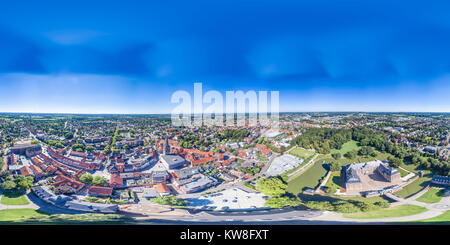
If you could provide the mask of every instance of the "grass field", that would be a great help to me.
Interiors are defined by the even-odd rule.
[[[450,210],[436,217],[428,219],[415,221],[416,222],[406,222],[409,223],[417,224],[426,223],[432,223],[449,225],[450,223]]]
[[[343,144],[340,150],[333,149],[332,148],[331,153],[341,153],[342,156],[346,153],[353,150],[358,150],[362,147],[360,147],[358,142],[356,141],[352,140]]]
[[[33,209],[7,209],[5,210],[0,210],[0,221],[14,221],[23,219],[27,219],[33,217],[47,216],[45,215],[47,214],[40,212],[39,212]]]
[[[316,153],[313,151],[309,151],[299,147],[297,147],[287,153],[302,159],[306,159],[313,156]]]
[[[345,219],[346,218],[363,219],[370,219],[387,218],[400,217],[409,216],[421,213],[427,211],[427,209],[423,207],[414,205],[412,205],[406,204],[408,205],[403,205],[374,211],[366,212],[361,212],[349,214],[344,214]]]
[[[16,220],[12,223],[11,221],[7,224],[57,224],[55,225],[61,224],[66,225],[75,224],[98,225],[107,224],[105,225],[116,224],[126,224],[135,222],[134,219],[126,216],[115,214],[105,214],[91,213],[89,214],[81,214],[71,215],[67,214],[49,215],[39,215],[30,217],[25,220]]]
[[[402,177],[406,176],[410,173],[400,168],[397,168],[397,169],[400,173],[401,177]]]
[[[429,190],[424,194],[415,200],[426,203],[438,203],[442,198],[445,192],[445,190],[444,189],[440,189],[432,188]]]
[[[430,180],[431,180],[431,176],[429,175],[425,175],[425,176],[420,178],[416,180],[410,184],[404,187],[403,188],[403,189],[395,193],[395,195],[406,198],[411,196],[415,194],[420,191],[428,185]]]
[[[323,159],[319,158],[314,164],[314,165],[307,170],[296,178],[291,181],[288,183],[287,192],[291,193],[296,195],[302,192],[304,188],[314,188],[319,185],[319,180],[326,175],[327,171],[324,165],[327,163],[323,164],[322,165]]]
[[[21,193],[12,192],[10,193],[3,193],[3,194],[0,199],[0,203],[2,204],[9,205],[25,205],[29,204],[29,203],[26,197]]]
[[[82,214],[70,215],[66,214],[50,215],[31,209],[10,209],[6,210],[0,210],[0,225],[3,224],[60,224],[117,224],[133,223],[136,220],[122,215],[112,214],[107,215],[105,214],[98,214],[94,213],[88,214]]]

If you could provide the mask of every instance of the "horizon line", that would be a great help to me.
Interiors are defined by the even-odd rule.
[[[171,113],[93,113],[71,112],[0,112],[0,116],[2,114],[39,114],[44,115],[48,114],[59,115],[171,115]],[[279,114],[300,113],[410,113],[441,114],[450,114],[450,111],[286,111],[282,112],[278,112]],[[242,112],[236,112],[233,114],[242,114]],[[246,112],[243,114],[256,114],[252,113]],[[201,113],[204,114],[215,114],[213,113]],[[231,113],[222,113],[225,115]],[[192,116],[197,114],[191,113]],[[269,111],[267,114],[271,114]]]

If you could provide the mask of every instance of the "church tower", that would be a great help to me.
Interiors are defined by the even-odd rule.
[[[168,142],[168,138],[166,137],[165,139],[163,151],[163,155],[170,155],[170,146]]]

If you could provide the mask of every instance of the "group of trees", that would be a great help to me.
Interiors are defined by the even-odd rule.
[[[331,151],[331,149],[341,149],[342,145],[352,139],[352,135],[350,130],[344,129],[322,128],[308,128],[300,135],[295,138],[292,143],[304,148],[309,149],[315,149],[318,153],[325,154],[329,154]]]
[[[11,176],[13,175],[7,175],[3,177],[4,181],[0,184],[0,187],[5,191],[15,191],[17,190],[24,191],[31,188],[33,186],[34,178],[31,176],[27,176],[19,175],[16,177]]]
[[[400,144],[396,144],[392,142],[385,136],[380,133],[370,129],[362,128],[354,128],[352,130],[353,140],[356,140],[360,142],[361,146],[369,146],[381,152],[388,153],[394,156],[387,160],[392,161],[392,166],[398,166],[403,163],[407,163],[411,164],[418,165],[423,169],[427,169],[437,173],[438,174],[446,176],[450,174],[450,161],[440,161],[427,153],[420,153],[417,149]]]
[[[186,206],[187,204],[186,200],[179,198],[175,196],[170,195],[168,196],[162,196],[156,197],[151,199],[152,202],[163,205],[175,206]]]
[[[221,141],[233,141],[237,142],[238,141],[242,141],[251,134],[248,131],[244,129],[225,129],[225,130],[217,134],[216,133],[216,138],[220,140]]]
[[[372,203],[365,202],[361,201],[343,200],[337,200],[335,201],[308,201],[303,204],[309,208],[314,209],[331,211],[343,213],[365,212],[377,210],[391,206],[388,201],[384,200],[379,201]]]
[[[291,206],[296,206],[300,205],[300,201],[297,197],[289,195],[286,190],[287,184],[283,180],[277,177],[270,177],[272,178],[263,179],[257,182],[256,189],[261,192],[271,197],[266,201],[265,205],[272,208],[281,208]]]
[[[58,148],[64,148],[65,146],[65,142],[56,140],[46,140],[45,143],[50,146],[52,146]]]
[[[90,174],[86,173],[80,176],[80,181],[81,181],[85,183],[97,186],[104,186],[108,184],[108,180],[105,178],[101,176],[93,176]]]
[[[369,157],[376,157],[377,152],[388,153],[394,157],[387,160],[392,161],[392,166],[398,166],[404,163],[409,163],[417,165],[424,169],[428,169],[441,175],[448,176],[450,173],[450,160],[444,161],[436,159],[439,156],[420,152],[416,149],[402,144],[396,144],[388,136],[381,132],[371,129],[363,127],[356,127],[351,129],[308,128],[299,136],[294,139],[292,143],[308,149],[314,149],[318,152],[324,154],[330,153],[332,149],[341,149],[342,145],[350,140],[358,141],[361,147],[359,150],[353,150],[344,154],[345,158],[352,159],[358,156]],[[341,158],[340,154],[333,152],[332,157],[337,160]]]
[[[262,166],[253,166],[255,167],[251,167],[239,168],[239,170],[245,173],[252,175],[252,176],[258,174],[261,170],[264,167]]]

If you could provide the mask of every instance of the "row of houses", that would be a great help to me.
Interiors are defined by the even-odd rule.
[[[33,193],[45,202],[57,207],[78,211],[82,212],[101,213],[109,214],[118,212],[119,208],[117,204],[112,204],[94,203],[83,201],[78,200],[74,197],[63,195],[55,195],[48,187],[44,186],[37,186],[32,188]]]

